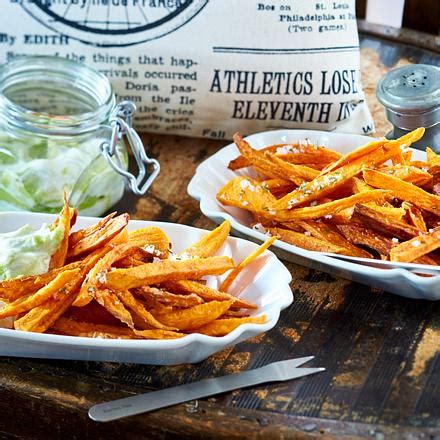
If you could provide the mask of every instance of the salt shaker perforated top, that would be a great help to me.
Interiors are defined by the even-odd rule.
[[[439,153],[440,147],[440,68],[432,65],[416,64],[402,67],[392,70],[385,75],[378,83],[376,92],[378,100],[385,106],[388,120],[393,124],[394,130],[390,135],[395,138],[419,127],[425,127],[425,136],[413,146],[424,150],[427,145]]]

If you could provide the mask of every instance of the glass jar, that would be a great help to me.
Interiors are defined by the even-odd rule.
[[[121,199],[126,185],[137,195],[143,195],[159,172],[159,165],[156,160],[148,158],[139,137],[131,126],[131,120],[136,106],[127,100],[117,105],[110,83],[106,77],[82,64],[56,57],[35,56],[19,58],[0,67],[0,210],[23,210],[45,212],[58,212],[62,206],[63,192],[67,194],[70,205],[77,208],[83,215],[100,215]],[[127,145],[131,148],[140,173],[136,176],[128,172],[128,162]]]

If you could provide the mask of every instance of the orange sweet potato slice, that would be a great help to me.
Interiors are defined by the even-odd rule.
[[[289,243],[307,250],[322,252],[328,252],[342,254],[344,253],[344,248],[327,241],[322,240],[306,234],[297,232],[292,230],[280,228],[269,228],[270,233],[273,235],[278,236],[279,239]]]
[[[35,293],[25,296],[19,298],[2,309],[0,309],[0,319],[3,318],[16,315],[20,313],[26,312],[34,308],[39,306],[51,298],[56,298],[57,296],[64,295],[65,287],[72,279],[77,277],[82,270],[78,267],[77,269],[67,270],[61,272],[50,282]]]
[[[182,256],[182,255],[202,258],[209,257],[215,254],[225,242],[230,232],[230,223],[226,219],[223,223],[213,230],[204,235],[200,240],[186,248],[186,249],[178,255]]]
[[[110,241],[122,231],[126,226],[128,224],[129,218],[128,214],[123,214],[117,217],[109,219],[103,226],[98,229],[94,229],[92,233],[86,235],[78,241],[74,246],[69,248],[68,255],[69,259],[75,258],[79,256],[93,251],[98,248],[103,246]]]
[[[391,196],[391,191],[384,191],[372,190],[358,193],[348,197],[317,205],[289,210],[285,210],[276,212],[273,217],[281,222],[290,221],[294,221],[310,219],[314,219],[335,214],[343,210],[354,206],[359,203],[364,203],[372,201],[383,201]]]
[[[216,319],[225,313],[232,305],[233,301],[211,301],[185,309],[176,309],[170,312],[164,314],[160,314],[156,316],[159,320],[170,327],[174,327],[185,331],[200,327]]]
[[[217,337],[224,336],[232,331],[240,325],[248,323],[261,324],[265,323],[267,319],[265,315],[261,315],[259,316],[241,317],[222,319],[218,319],[211,322],[201,327],[195,329],[194,332]]]
[[[63,236],[59,244],[57,249],[51,257],[49,264],[49,270],[61,267],[65,264],[66,259],[68,250],[69,242],[69,237],[71,225],[71,220],[74,216],[76,218],[75,210],[71,209],[68,204],[66,196],[64,193],[64,206],[60,214],[55,221],[52,227],[56,227],[61,226],[63,231]]]
[[[230,287],[241,271],[253,261],[257,258],[266,250],[276,241],[277,237],[270,237],[262,244],[252,252],[235,267],[231,271],[224,280],[221,285],[219,289],[221,291],[228,291]]]
[[[218,301],[233,300],[233,307],[236,307],[250,309],[255,309],[258,307],[255,305],[250,303],[244,299],[239,297],[236,297],[227,293],[207,286],[197,281],[185,280],[174,282],[165,284],[169,286],[170,290],[181,292],[188,294],[195,293],[206,301],[210,301],[214,300]]]
[[[440,215],[440,196],[428,193],[428,192],[410,183],[406,182],[387,174],[370,169],[364,169],[363,174],[364,180],[370,185],[374,187],[389,190],[392,192],[393,196],[401,200],[408,201],[419,207],[435,214]]]
[[[335,170],[319,176],[313,180],[302,185],[273,204],[270,209],[275,210],[282,210],[291,209],[299,205],[310,202],[328,195],[345,184],[352,178],[362,171],[365,166],[376,166],[383,163],[399,150],[399,144],[393,144],[389,143],[380,148],[373,151],[366,155],[352,161]]]
[[[229,257],[221,256],[216,256],[205,258],[197,258],[177,261],[165,260],[155,263],[148,263],[140,266],[124,269],[115,269],[107,274],[105,283],[107,286],[116,290],[122,290],[147,285],[156,284],[168,281],[173,281],[185,279],[197,279],[206,275],[219,275],[234,267],[233,261]]]
[[[401,243],[390,250],[390,260],[398,262],[412,262],[421,257],[439,248],[440,246],[440,227],[436,227],[432,232],[415,237],[410,240]]]

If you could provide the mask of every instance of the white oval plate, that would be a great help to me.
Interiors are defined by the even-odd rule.
[[[264,324],[243,324],[224,337],[214,337],[198,334],[191,334],[179,339],[171,340],[118,340],[67,336],[26,332],[4,328],[0,328],[0,356],[12,356],[40,358],[124,362],[163,365],[170,365],[182,363],[196,363],[221,350],[264,332],[274,327],[278,321],[280,312],[291,304],[293,300],[292,292],[289,286],[291,276],[288,270],[271,251],[266,251],[242,272],[230,292],[246,299],[259,306],[254,314],[265,314],[268,321]],[[164,230],[171,240],[174,252],[179,252],[202,237],[208,231],[179,224],[131,220],[128,226],[129,231],[151,225],[158,226]],[[44,222],[49,223],[53,221],[55,215],[17,212],[0,212],[0,233],[14,230],[26,223],[38,228]],[[229,237],[217,254],[232,256],[235,262],[240,261],[258,246],[254,243],[241,239]],[[74,228],[83,228],[95,223],[97,219],[90,217],[79,217]],[[210,277],[209,282],[214,284],[220,282],[222,278]]]
[[[281,241],[276,241],[272,248],[277,255],[292,262],[375,287],[409,298],[436,300],[440,299],[440,275],[429,277],[423,277],[402,268],[386,269],[381,269],[336,259],[318,252],[309,251]],[[249,225],[254,219],[248,211],[239,208],[224,206],[217,201],[216,196],[219,189],[231,179],[237,175],[250,175],[249,168],[233,171],[227,168],[228,162],[238,156],[238,151],[234,143],[223,148],[199,165],[188,187],[189,195],[199,201],[201,211],[208,217],[218,223],[225,219],[229,220],[234,231],[239,235],[248,237],[259,242],[268,238],[264,234],[252,229]],[[308,130],[277,130],[254,134],[246,138],[254,148],[260,149],[270,145],[284,143],[293,143],[308,138],[314,143],[321,144],[344,154],[372,140],[372,138],[358,135]],[[426,156],[424,152],[417,150],[413,150],[413,157],[418,160],[425,160]]]

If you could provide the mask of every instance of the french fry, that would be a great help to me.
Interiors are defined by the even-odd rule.
[[[198,328],[216,319],[227,311],[233,303],[233,301],[211,301],[187,309],[173,310],[172,312],[156,315],[157,319],[170,327],[174,327],[186,331]]]
[[[261,316],[254,317],[254,316],[238,318],[218,319],[211,322],[201,327],[194,329],[195,332],[211,336],[224,336],[232,331],[240,325],[248,323],[262,324],[266,322],[267,319],[265,315],[259,315]]]
[[[377,150],[383,146],[387,141],[383,138],[378,141],[373,141],[359,147],[342,156],[336,161],[330,164],[322,170],[320,174],[323,175],[331,172],[347,164],[365,156]]]
[[[258,257],[273,244],[277,237],[269,237],[262,245],[261,245],[250,254],[235,267],[231,271],[224,280],[220,286],[219,291],[228,291],[230,287],[242,270]]]
[[[214,255],[220,248],[224,243],[229,235],[230,229],[230,225],[229,221],[225,220],[222,224],[213,230],[204,235],[200,240],[188,247],[182,252],[178,255],[183,256],[181,255],[203,258],[209,257]]]
[[[420,230],[402,221],[399,221],[395,218],[387,217],[365,205],[356,205],[354,211],[356,216],[367,226],[381,233],[386,232],[394,237],[404,240],[418,235]]]
[[[97,302],[94,300],[87,305],[82,307],[71,307],[64,313],[63,317],[77,321],[108,325],[114,325],[118,326],[122,323],[111,314],[103,307]]]
[[[148,252],[158,258],[167,258],[171,247],[171,242],[167,236],[159,227],[153,226],[150,226],[138,229],[128,233],[128,241],[132,244],[144,248]]]
[[[391,149],[397,153],[400,153],[400,148],[408,148],[412,143],[416,142],[422,138],[425,131],[425,128],[419,128],[395,140],[389,141],[383,138],[378,141],[373,141],[350,152],[343,156],[338,160],[322,171],[321,174],[328,173],[337,169],[349,163],[364,157],[377,150],[385,145],[391,147]],[[397,150],[393,149],[394,145],[400,146]]]
[[[277,212],[274,216],[279,222],[313,219],[335,214],[342,210],[352,207],[359,203],[364,203],[372,201],[382,201],[392,196],[390,191],[371,190],[358,193],[351,196],[330,202],[302,208],[298,208],[290,210],[285,210]]]
[[[424,170],[416,167],[404,165],[398,165],[396,166],[390,166],[385,168],[381,168],[377,171],[387,174],[391,175],[396,178],[404,181],[418,186],[422,186],[432,182],[433,178],[431,174]]]
[[[426,150],[427,158],[427,162],[429,169],[429,173],[433,175],[439,174],[440,172],[440,156],[436,153],[430,148],[428,147]]]
[[[145,299],[147,303],[154,304],[159,303],[176,307],[181,307],[185,308],[204,303],[204,301],[201,297],[194,293],[186,294],[177,294],[161,289],[153,287],[148,286],[144,286],[136,289],[136,293],[140,295]]]
[[[300,185],[306,181],[310,181],[314,179],[320,172],[312,168],[307,167],[303,165],[299,165],[293,164],[283,160],[275,155],[267,153],[266,152],[265,157],[269,159],[280,171],[281,176],[279,178],[287,179],[298,185]]]
[[[440,227],[433,229],[432,232],[415,237],[408,241],[406,241],[392,248],[390,252],[390,260],[398,262],[412,262],[418,258],[423,256],[439,248],[440,246]]]
[[[310,144],[277,144],[259,150],[261,153],[270,152],[275,154],[282,159],[291,163],[298,164],[318,164],[324,166],[340,158],[341,154],[337,152],[321,146],[317,146]],[[251,165],[251,162],[243,156],[241,155],[229,163],[228,168],[232,170],[237,170]]]
[[[72,232],[69,237],[69,248],[73,248],[82,240],[86,237],[93,235],[103,228],[115,215],[117,213],[113,212],[100,220],[92,226]]]
[[[107,272],[109,271],[111,267],[116,261],[121,260],[137,252],[138,247],[128,242],[112,248],[107,247],[100,250],[95,251],[97,256],[98,260],[88,274],[86,279],[81,286],[79,294],[75,300],[72,306],[81,307],[87,305],[93,300],[96,290],[102,287],[102,281],[105,280]]]
[[[138,300],[127,290],[123,291],[116,291],[114,292],[124,305],[134,313],[144,320],[145,324],[154,328],[166,330],[174,330],[176,329],[167,326],[158,321]]]
[[[365,246],[377,252],[384,257],[388,257],[393,244],[392,240],[377,232],[367,228],[358,226],[350,225],[338,225],[337,227],[346,238],[354,244],[361,245]]]
[[[130,313],[123,304],[115,293],[109,289],[100,288],[95,290],[94,296],[95,300],[108,311],[112,315],[130,328],[134,330],[134,323],[132,317]]]
[[[282,196],[291,191],[292,191],[295,185],[291,182],[287,180],[281,179],[269,179],[261,182],[262,188],[271,192],[275,196]]]
[[[129,218],[128,214],[123,214],[117,217],[109,219],[102,227],[86,235],[78,241],[74,246],[69,248],[68,253],[68,258],[72,259],[84,254],[89,253],[100,247],[102,247],[120,233],[126,226],[128,224]]]
[[[49,270],[58,268],[63,266],[66,260],[69,243],[69,237],[71,225],[71,220],[74,216],[76,218],[75,210],[71,210],[69,206],[67,200],[65,192],[64,194],[64,206],[60,214],[55,221],[52,227],[58,227],[58,225],[61,225],[63,232],[63,236],[60,242],[56,251],[52,255],[50,259],[49,266]]]
[[[77,268],[83,265],[82,261],[71,263],[63,267],[52,270],[43,274],[20,277],[0,281],[0,300],[8,303],[14,301],[18,298],[35,292],[53,280],[60,272]]]
[[[78,268],[60,272],[54,279],[35,293],[25,296],[19,298],[2,309],[0,309],[0,319],[11,316],[17,315],[20,313],[26,312],[42,304],[53,297],[54,298],[64,295],[65,285],[73,278],[79,275],[82,270]]]
[[[377,204],[373,202],[370,202],[363,205],[376,212],[383,217],[391,220],[395,220],[399,222],[402,222],[406,212],[402,207],[393,207],[392,205],[388,206],[382,206]]]
[[[51,328],[51,331],[65,335],[84,337],[97,337],[115,339],[135,339],[137,336],[134,331],[127,327],[122,327],[114,325],[99,324],[95,323],[74,320],[69,318],[61,317],[55,322]]]
[[[334,229],[325,223],[311,220],[298,222],[299,224],[304,230],[309,232],[313,236],[321,240],[329,242],[344,249],[344,254],[362,258],[374,258],[371,254],[364,250],[354,245]]]
[[[69,283],[65,285],[63,295],[59,295],[55,298],[51,298],[44,303],[32,309],[23,316],[14,322],[14,328],[18,330],[36,332],[40,333],[44,332],[51,327],[54,323],[70,306],[74,300],[78,292],[79,287],[85,274],[83,271],[73,277]]]
[[[169,286],[170,290],[181,292],[188,294],[194,293],[206,301],[211,301],[213,300],[218,301],[233,300],[233,307],[236,307],[250,309],[255,309],[258,307],[239,297],[236,297],[227,293],[207,286],[196,281],[186,280],[180,280],[182,281],[168,282],[164,285]]]
[[[124,269],[115,269],[107,274],[105,284],[110,288],[117,290],[123,290],[146,285],[157,284],[168,281],[173,281],[185,279],[197,279],[206,275],[219,275],[234,267],[233,261],[229,258],[224,256],[215,256],[206,258],[196,258],[187,260],[175,261],[165,260],[155,263],[149,263],[132,268]]]
[[[305,183],[273,204],[270,209],[275,211],[282,210],[291,209],[299,205],[310,202],[328,195],[338,188],[345,184],[352,178],[358,174],[366,166],[376,166],[385,162],[400,148],[399,144],[393,144],[386,148],[389,144],[385,144],[385,146],[375,150],[366,155],[344,165],[336,170],[320,175],[310,182]]]
[[[403,200],[408,201],[419,207],[440,216],[440,196],[431,194],[416,186],[384,173],[370,169],[364,169],[363,174],[364,180],[371,186],[392,191],[394,197]]]
[[[365,183],[365,181],[357,177],[353,177],[351,180],[353,193],[358,193],[373,190],[374,188],[369,185]]]
[[[402,202],[402,207],[408,214],[410,220],[413,226],[417,228],[418,230],[423,232],[427,232],[427,229],[425,221],[421,212],[417,207],[408,202]]]
[[[285,178],[285,173],[276,166],[265,154],[269,152],[263,152],[254,149],[243,139],[239,133],[235,133],[233,137],[234,141],[242,156],[244,156],[258,171],[263,173],[270,178]]]
[[[271,234],[286,242],[302,248],[308,250],[322,252],[328,252],[332,253],[343,254],[344,248],[340,246],[334,244],[308,235],[290,230],[277,227],[278,228],[268,228]]]
[[[276,199],[264,185],[256,180],[245,177],[237,176],[236,178],[232,179],[218,191],[216,198],[220,203],[245,209],[264,215],[269,209],[269,207],[276,203]]]
[[[234,159],[229,162],[228,168],[232,170],[237,170],[246,167],[251,166],[251,163],[247,158],[240,154],[237,158]],[[262,152],[260,153],[269,152],[273,152],[275,153],[277,149],[284,146],[286,144],[281,144],[277,145],[274,145],[266,147],[258,151]]]

